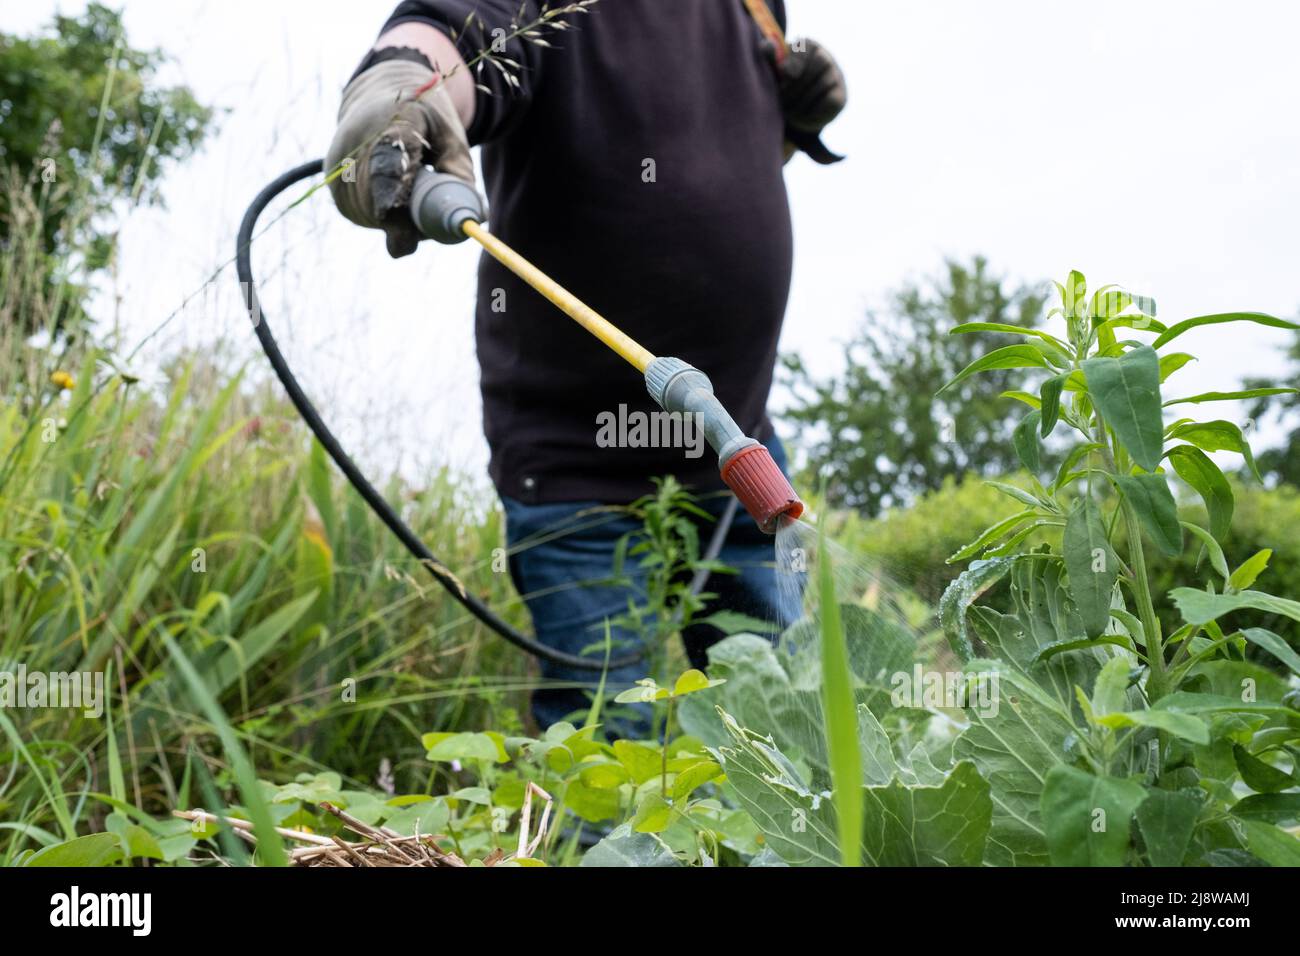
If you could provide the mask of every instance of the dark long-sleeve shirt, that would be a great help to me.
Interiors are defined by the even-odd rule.
[[[783,175],[783,125],[772,68],[743,0],[601,0],[584,16],[569,16],[575,29],[547,35],[551,49],[512,39],[503,54],[521,64],[516,88],[488,64],[475,77],[491,92],[479,92],[468,138],[481,150],[493,232],[657,355],[676,355],[708,373],[722,402],[747,433],[764,440],[772,429],[766,411],[792,266],[791,224]],[[715,455],[688,457],[682,448],[600,447],[599,414],[657,410],[636,371],[487,255],[479,269],[476,335],[491,477],[501,493],[529,502],[580,500],[628,501],[650,489],[649,476],[671,473],[698,489],[721,488]],[[519,12],[519,0],[409,0],[400,4],[384,28],[413,19],[454,31],[467,61]],[[463,28],[471,10],[487,24],[488,35]],[[537,4],[526,0],[523,18],[532,19]],[[784,6],[777,0],[773,10],[784,25]]]

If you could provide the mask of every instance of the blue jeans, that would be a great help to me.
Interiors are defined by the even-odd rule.
[[[605,621],[627,612],[629,601],[644,602],[644,577],[634,556],[625,561],[623,582],[612,582],[614,550],[621,537],[640,528],[639,521],[595,501],[530,505],[503,495],[512,580],[527,604],[539,642],[574,655],[593,645],[603,645]],[[711,575],[703,590],[716,595],[703,614],[725,609],[788,626],[801,614],[798,597],[777,587],[772,536],[763,533],[743,508],[738,510],[718,558],[739,573]],[[541,672],[546,681],[564,685],[535,690],[532,700],[533,715],[540,728],[585,714],[601,674],[541,661]],[[684,648],[693,668],[705,669],[708,648],[726,635],[710,625],[696,624],[682,630]],[[647,661],[609,672],[606,700],[649,673]],[[648,723],[643,716],[630,723],[602,719],[603,725],[623,736],[647,736]],[[623,628],[611,627],[615,658],[637,650],[636,637]],[[723,513],[730,495],[708,495],[698,500],[699,506],[717,517]],[[767,444],[778,465],[785,471],[785,451],[775,435]],[[713,523],[700,521],[701,553],[712,536]],[[597,662],[603,657],[603,648],[587,652]]]

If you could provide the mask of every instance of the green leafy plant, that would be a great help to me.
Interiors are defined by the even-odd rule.
[[[727,635],[745,631],[767,631],[768,623],[728,609],[703,614],[714,594],[694,586],[699,575],[733,574],[737,571],[724,562],[702,556],[700,527],[707,528],[717,520],[672,476],[654,479],[655,491],[627,505],[627,513],[641,524],[620,538],[616,545],[612,566],[613,581],[640,590],[638,600],[629,599],[627,610],[608,622],[634,636],[636,645],[647,649],[649,680],[667,681],[673,665],[672,638],[686,628],[700,623],[714,626]],[[615,697],[615,703],[649,703],[635,693]],[[654,736],[662,736],[662,721],[667,712],[654,711]],[[630,564],[636,564],[636,574],[628,573]]]
[[[818,634],[824,624],[807,620],[786,631],[778,646],[753,635],[735,635],[710,650],[710,671],[728,677],[706,712],[704,700],[681,707],[684,728],[706,741],[727,775],[722,793],[747,811],[775,859],[790,866],[837,866],[861,861],[872,866],[977,865],[983,857],[992,811],[989,786],[970,759],[951,764],[944,725],[930,710],[896,705],[890,690],[895,675],[911,671],[916,641],[904,628],[856,605],[839,606],[854,720],[851,742],[859,754],[857,780],[836,769],[837,752],[824,703],[824,654]],[[846,813],[860,826],[844,826]]]
[[[1205,315],[1166,326],[1154,319],[1154,303],[1110,285],[1088,295],[1084,277],[1076,271],[1058,288],[1067,336],[980,323],[957,327],[955,333],[999,331],[1025,338],[972,361],[947,388],[987,369],[1041,369],[1047,374],[1036,392],[1010,391],[1006,396],[1030,406],[1011,438],[1032,479],[1028,488],[999,486],[1021,509],[987,529],[951,559],[979,558],[946,590],[940,611],[953,648],[968,669],[998,674],[1003,705],[992,714],[969,711],[971,723],[954,744],[954,757],[974,760],[991,785],[995,809],[986,860],[993,863],[1151,864],[1263,862],[1288,865],[1300,861],[1300,843],[1282,827],[1300,817],[1300,712],[1293,689],[1300,659],[1275,633],[1256,627],[1228,628],[1220,622],[1250,608],[1300,621],[1300,603],[1252,589],[1268,558],[1263,552],[1231,570],[1218,543],[1233,519],[1233,490],[1210,453],[1234,452],[1253,470],[1252,452],[1238,425],[1224,419],[1166,418],[1166,410],[1260,396],[1261,388],[1164,398],[1163,385],[1193,356],[1165,348],[1192,328],[1231,322],[1295,329],[1295,324],[1253,311]],[[1148,549],[1173,558],[1189,547],[1203,551],[1198,581],[1169,592],[1182,623],[1165,634],[1148,574]],[[1204,499],[1208,527],[1180,520],[1168,481],[1172,471]],[[1059,468],[1042,473],[1041,442],[1060,430],[1072,438]],[[1010,577],[1011,613],[974,603],[994,582]],[[1290,681],[1245,659],[1250,644],[1276,657],[1290,673]],[[1059,536],[1059,546],[1026,547],[1025,540],[1040,528]],[[1155,336],[1150,343],[1119,337],[1137,332]]]

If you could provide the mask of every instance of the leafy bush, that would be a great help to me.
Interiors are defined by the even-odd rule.
[[[1087,298],[1084,277],[1075,271],[1059,289],[1067,340],[1040,333],[981,357],[958,380],[987,368],[1040,368],[1049,374],[1037,393],[1012,393],[1031,407],[1013,436],[1023,464],[1034,477],[1030,492],[1009,491],[1022,510],[992,526],[958,556],[985,555],[951,585],[940,610],[954,649],[972,671],[996,674],[1006,703],[991,715],[968,709],[971,723],[954,744],[954,757],[974,759],[989,779],[995,805],[986,860],[993,863],[1122,864],[1300,863],[1300,841],[1277,825],[1300,818],[1300,709],[1294,685],[1300,658],[1277,634],[1253,625],[1230,631],[1220,623],[1250,609],[1300,621],[1300,603],[1253,589],[1266,564],[1263,552],[1231,570],[1220,546],[1236,510],[1232,488],[1206,452],[1233,450],[1252,466],[1251,450],[1236,425],[1225,421],[1163,420],[1164,407],[1256,397],[1249,393],[1208,393],[1162,402],[1162,383],[1192,357],[1157,350],[1197,326],[1242,321],[1281,328],[1295,325],[1254,312],[1202,316],[1166,327],[1151,317],[1154,307],[1110,286]],[[1207,568],[1192,579],[1200,585],[1170,591],[1180,625],[1167,633],[1157,612],[1146,556],[1148,546],[1173,558],[1204,547]],[[1166,461],[1205,500],[1207,527],[1180,520],[1163,465]],[[1074,447],[1044,485],[1038,444],[1060,424],[1071,430]],[[1010,576],[1013,608],[1009,613],[974,603],[991,582]],[[1026,530],[1048,526],[1062,529],[1060,549],[1024,547]],[[1251,644],[1276,658],[1290,672],[1288,681],[1244,659]],[[1116,337],[1128,329],[1156,334],[1151,345]]]
[[[1191,327],[1227,321],[1290,325],[1254,312],[1201,317],[1166,328],[1129,294],[1104,288],[1087,301],[1083,277],[1075,272],[1060,290],[1068,339],[1005,327],[1032,340],[977,359],[959,379],[987,367],[1047,369],[1049,380],[1036,392],[1011,395],[1032,407],[1013,437],[1031,478],[1028,488],[1000,486],[1022,509],[994,523],[956,554],[959,559],[981,556],[947,588],[940,614],[963,672],[939,676],[939,706],[960,706],[967,720],[948,748],[898,733],[898,716],[882,720],[882,677],[916,688],[902,667],[914,645],[893,646],[871,615],[842,607],[859,716],[858,739],[862,753],[863,859],[886,864],[1105,865],[1299,865],[1300,846],[1293,829],[1300,817],[1300,656],[1276,634],[1257,625],[1259,613],[1300,622],[1300,604],[1254,588],[1265,568],[1266,550],[1230,568],[1221,547],[1237,505],[1231,487],[1205,451],[1233,450],[1252,460],[1241,433],[1228,422],[1162,421],[1161,383],[1189,357],[1155,351]],[[718,713],[726,739],[714,743],[728,783],[776,853],[789,864],[834,863],[842,858],[840,800],[829,800],[824,738],[808,716],[829,661],[803,658],[787,636],[778,650],[736,637],[713,649],[712,673],[726,678]],[[1170,596],[1179,626],[1166,632],[1158,615],[1145,554],[1149,547],[1174,558],[1204,548],[1206,561],[1189,578],[1202,586],[1173,588]],[[1204,499],[1208,527],[1181,520],[1161,464],[1167,460]],[[1062,423],[1077,433],[1072,450],[1044,484],[1038,443]],[[1010,582],[1005,609],[978,602],[994,582]],[[1285,678],[1246,659],[1247,647],[1275,657]],[[1154,332],[1155,346],[1116,339],[1117,329]],[[1209,393],[1169,404],[1197,404],[1246,396]],[[898,712],[911,712],[919,703],[906,695],[887,699]],[[1032,546],[1030,534],[1051,530],[1058,540]]]

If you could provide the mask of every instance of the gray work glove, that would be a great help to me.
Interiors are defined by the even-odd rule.
[[[827,149],[820,141],[821,132],[844,108],[847,98],[847,85],[841,69],[828,51],[816,41],[805,38],[791,43],[789,51],[778,71],[778,92],[786,127],[786,139],[807,153],[818,163],[828,164],[843,158]]]
[[[354,78],[344,90],[336,131],[324,161],[327,172],[346,162],[344,172],[329,183],[336,206],[347,219],[366,227],[384,230],[389,254],[396,259],[414,252],[421,238],[406,209],[415,175],[421,165],[432,165],[439,171],[453,175],[474,186],[474,173],[466,132],[449,95],[440,82],[416,99],[411,96],[436,76],[432,68],[410,60],[393,59],[379,62]]]

